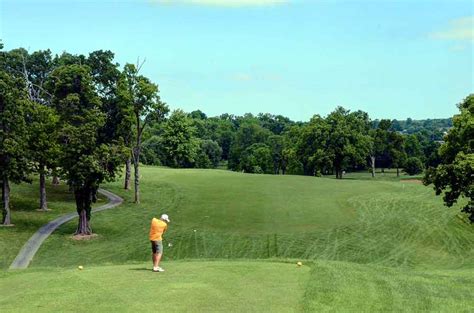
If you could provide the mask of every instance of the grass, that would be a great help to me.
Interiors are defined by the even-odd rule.
[[[82,271],[75,269],[66,269],[52,272],[48,270],[38,270],[25,273],[10,272],[1,278],[0,293],[0,311],[5,312],[85,312],[150,312],[154,311],[173,312],[297,312],[301,303],[310,269],[304,266],[298,269],[294,264],[263,262],[219,262],[172,262],[165,264],[167,271],[163,273],[152,273],[146,264],[139,264],[103,267],[87,267]],[[48,292],[43,291],[47,284]]]
[[[0,311],[22,311],[29,306],[12,302],[20,296],[33,308],[40,311],[67,311],[82,303],[99,303],[96,311],[149,311],[159,303],[169,311],[188,311],[198,305],[199,311],[261,312],[326,311],[348,312],[359,311],[412,311],[469,312],[474,306],[470,292],[474,287],[474,230],[459,215],[459,207],[447,209],[430,188],[415,182],[396,179],[389,175],[369,180],[370,173],[350,173],[343,179],[242,174],[219,170],[180,170],[152,167],[142,167],[142,202],[138,205],[132,203],[133,192],[123,190],[121,180],[103,187],[125,198],[124,204],[112,210],[92,215],[92,227],[99,237],[89,241],[75,241],[70,238],[76,227],[76,220],[63,225],[46,241],[32,262],[32,268],[24,272],[5,272],[0,274],[0,294],[10,295],[0,302]],[[150,271],[150,249],[147,236],[151,217],[167,212],[173,220],[165,237],[165,253],[164,260],[167,271],[158,282]],[[285,264],[286,260],[303,260],[307,266],[295,270],[294,264]],[[80,263],[87,268],[82,273],[75,269]],[[101,289],[98,295],[90,290]]]
[[[0,268],[7,268],[11,263],[23,245],[31,236],[35,232],[42,226],[49,221],[57,217],[74,210],[73,198],[66,186],[53,186],[48,183],[47,188],[48,204],[51,211],[45,212],[38,212],[39,204],[38,198],[39,194],[38,182],[34,181],[32,185],[26,184],[16,185],[12,185],[11,196],[11,202],[12,222],[16,227],[0,227],[0,249],[2,253],[0,260]]]
[[[21,273],[11,272],[1,275],[0,297],[0,311],[5,312],[117,312],[150,312],[154,311],[179,312],[381,312],[415,312],[426,311],[449,312],[469,312],[474,306],[472,291],[474,280],[472,271],[450,271],[416,272],[376,266],[363,266],[352,263],[317,261],[299,268],[293,263],[245,260],[241,261],[184,261],[164,262],[166,272],[158,274],[150,271],[149,264],[134,264],[94,267],[86,267],[81,271],[75,268],[55,270],[40,268]]]
[[[440,198],[434,196],[431,189],[418,184],[383,181],[345,180],[295,176],[252,175],[222,171],[202,170],[174,170],[149,167],[142,170],[142,204],[132,204],[132,192],[122,191],[120,181],[106,187],[126,198],[124,205],[109,212],[93,215],[93,228],[100,236],[91,242],[76,242],[68,239],[75,227],[75,221],[64,225],[48,239],[33,262],[32,266],[71,266],[78,263],[93,264],[122,264],[129,261],[140,262],[150,259],[147,235],[151,218],[163,212],[170,213],[172,222],[164,244],[173,243],[172,247],[166,249],[166,257],[170,259],[213,258],[234,258],[261,259],[272,257],[333,260],[398,267],[455,268],[474,266],[474,231],[457,217],[458,209],[445,209]]]
[[[45,212],[37,211],[39,207],[39,191],[38,180],[33,180],[33,184],[22,184],[18,185],[12,184],[11,189],[11,205],[12,223],[16,226],[12,227],[0,227],[0,250],[2,253],[0,260],[0,269],[4,269],[8,268],[24,244],[41,226],[54,219],[67,213],[74,212],[75,208],[73,195],[69,191],[67,186],[63,184],[58,186],[54,186],[48,182],[46,183],[48,207],[49,211]],[[101,195],[96,205],[101,205],[105,200]]]

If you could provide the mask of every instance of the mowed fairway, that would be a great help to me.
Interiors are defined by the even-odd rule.
[[[88,241],[73,241],[71,237],[77,221],[68,223],[58,229],[42,246],[27,271],[2,273],[0,277],[0,311],[25,311],[32,308],[41,311],[81,311],[80,303],[86,304],[84,311],[155,311],[158,304],[172,312],[297,312],[412,311],[469,312],[474,310],[474,228],[459,217],[457,208],[444,208],[441,197],[435,197],[432,189],[413,182],[321,178],[294,176],[253,175],[216,170],[178,170],[145,166],[142,170],[142,204],[132,204],[133,192],[122,190],[122,180],[103,187],[125,198],[124,205],[92,216],[92,228],[99,237]],[[164,275],[152,273],[148,233],[151,217],[167,212],[173,220],[165,237]],[[299,268],[294,264],[301,259],[305,265]],[[77,265],[84,265],[85,271],[77,271]]]

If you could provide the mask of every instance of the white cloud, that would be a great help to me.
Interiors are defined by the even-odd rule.
[[[268,6],[273,5],[284,4],[289,2],[289,0],[151,0],[151,2],[159,4],[171,5],[176,4],[187,5],[208,6],[231,7],[237,7],[260,6]]]
[[[432,33],[431,32],[431,37],[435,39],[448,40],[461,40],[474,41],[474,15],[469,17],[465,17],[456,19],[450,22],[450,27],[444,30]]]

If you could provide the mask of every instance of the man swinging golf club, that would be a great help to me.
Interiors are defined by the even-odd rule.
[[[168,223],[170,222],[169,216],[166,214],[162,214],[160,219],[154,218],[152,219],[151,224],[149,236],[151,243],[152,250],[153,270],[155,272],[164,272],[164,269],[159,266],[160,261],[163,253],[162,235],[166,232]]]

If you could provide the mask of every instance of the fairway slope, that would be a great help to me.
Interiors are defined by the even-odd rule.
[[[472,227],[458,218],[458,208],[445,208],[441,198],[435,196],[431,188],[418,184],[388,181],[346,180],[296,176],[253,175],[216,170],[178,170],[145,166],[142,171],[141,205],[133,204],[133,192],[123,191],[121,182],[112,183],[104,187],[126,199],[124,204],[113,211],[92,215],[92,227],[99,237],[89,242],[76,242],[69,239],[76,225],[72,222],[60,227],[45,243],[33,261],[32,266],[71,266],[78,263],[97,264],[122,264],[130,261],[141,262],[150,259],[147,235],[151,218],[163,212],[170,214],[172,222],[165,237],[165,259],[218,258],[237,259],[296,258],[314,260],[334,260],[397,267],[439,269],[474,268],[474,233]]]

